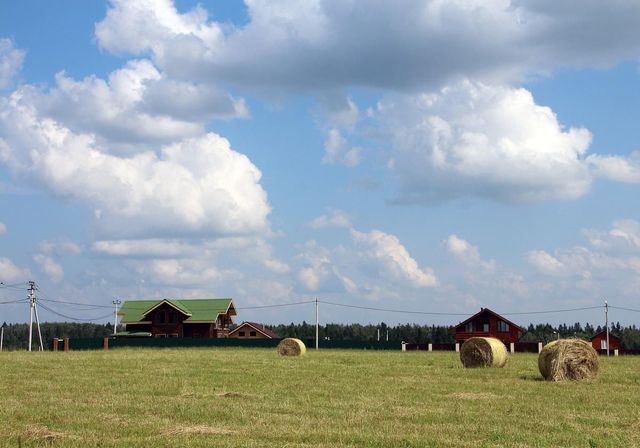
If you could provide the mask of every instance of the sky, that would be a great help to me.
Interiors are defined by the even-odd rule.
[[[187,0],[29,1],[0,3],[0,282],[0,302],[26,298],[26,281],[36,281],[42,321],[60,321],[62,316],[107,322],[112,300],[231,297],[240,311],[237,320],[282,323],[316,320],[313,303],[267,308],[260,307],[320,300],[320,322],[454,324],[487,306],[519,323],[604,322],[603,301],[613,306],[608,318],[626,324],[640,324],[640,145],[638,137],[640,102],[640,3],[633,0],[600,1],[576,0],[526,2],[518,0],[328,1],[261,0],[201,2]],[[29,318],[26,303],[0,304],[0,321],[23,322]],[[534,315],[534,311],[575,310]]]

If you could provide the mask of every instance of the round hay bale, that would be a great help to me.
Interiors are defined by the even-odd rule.
[[[495,338],[485,337],[472,337],[464,342],[460,348],[460,358],[464,367],[502,367],[506,364],[508,355],[504,343]]]
[[[599,372],[599,360],[598,355],[589,342],[579,339],[572,338],[552,341],[543,347],[538,359],[538,365],[540,372],[545,379],[550,381],[583,380],[593,379],[597,377]]]
[[[294,338],[285,338],[278,344],[277,349],[278,354],[282,356],[303,356],[306,352],[306,347],[304,343],[300,339]]]

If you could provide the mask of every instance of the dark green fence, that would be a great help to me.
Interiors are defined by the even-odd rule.
[[[153,348],[210,347],[232,347],[275,348],[281,339],[245,339],[229,338],[211,339],[189,338],[109,338],[109,349],[128,347]],[[318,348],[327,349],[393,350],[400,350],[402,345],[398,342],[379,341],[354,341],[320,340]],[[81,338],[69,340],[70,350],[90,350],[103,349],[103,338]],[[315,340],[303,340],[309,350],[315,348]]]

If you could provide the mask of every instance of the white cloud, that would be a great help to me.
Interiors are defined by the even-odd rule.
[[[222,270],[211,265],[209,261],[203,259],[193,260],[162,259],[162,260],[139,261],[135,263],[139,274],[149,278],[152,283],[158,285],[163,285],[210,288],[214,285],[230,280],[237,281],[241,281],[241,274],[233,270]]]
[[[29,280],[31,276],[31,272],[27,269],[23,269],[18,267],[8,258],[4,257],[0,257],[0,281],[6,284],[9,283]]]
[[[491,82],[520,80],[527,74],[545,72],[559,66],[605,66],[640,55],[640,6],[635,2],[613,2],[603,11],[598,0],[575,2],[523,2],[518,0],[412,1],[404,3],[402,9],[387,1],[365,1],[337,2],[325,0],[298,2],[246,1],[249,22],[241,27],[230,27],[208,20],[206,11],[200,6],[184,14],[179,13],[170,1],[113,0],[105,19],[96,25],[96,38],[102,47],[117,53],[151,54],[156,62],[174,77],[194,77],[259,89],[298,91],[303,90],[330,91],[353,86],[400,89],[437,88],[463,78],[471,78]]]
[[[310,226],[315,229],[319,229],[331,227],[343,228],[347,228],[351,227],[351,218],[348,213],[342,210],[336,209],[328,209],[326,214],[321,215],[315,218],[310,222]]]
[[[0,235],[2,235],[6,233],[7,229],[5,224],[1,222],[0,223]]]
[[[566,270],[566,268],[560,260],[543,250],[536,250],[526,253],[526,260],[540,272],[550,275],[562,275]]]
[[[480,255],[478,248],[470,244],[470,243],[456,235],[450,235],[446,241],[446,245],[447,251],[464,264],[473,267],[478,267],[488,271],[493,271],[495,268],[495,260],[484,260]]]
[[[640,183],[640,151],[632,152],[629,157],[611,156],[593,155],[589,156],[586,160],[596,175],[616,181],[630,183]]]
[[[350,167],[356,167],[360,162],[360,157],[361,149],[357,147],[351,147],[338,129],[330,129],[327,133],[327,137],[324,144],[325,154],[322,160],[324,164],[341,164]]]
[[[352,237],[356,244],[365,248],[364,256],[376,263],[380,275],[398,281],[404,281],[415,287],[423,288],[436,286],[438,282],[436,276],[431,268],[420,268],[417,262],[409,253],[396,236],[377,230],[365,233],[352,229],[351,232]]]
[[[606,231],[601,231],[593,229],[585,230],[584,232],[590,244],[600,251],[617,253],[622,254],[636,253],[640,255],[640,222],[631,219],[614,221],[610,230]]]
[[[40,267],[41,271],[47,275],[53,282],[58,283],[63,280],[64,276],[64,270],[62,266],[50,256],[42,254],[36,254],[33,258]]]
[[[232,150],[227,140],[211,133],[162,147],[159,152],[145,151],[132,156],[122,157],[110,154],[89,134],[78,134],[50,119],[40,117],[36,108],[24,99],[23,92],[19,90],[7,98],[0,98],[0,161],[6,165],[16,177],[36,173],[41,186],[60,196],[83,202],[94,208],[97,222],[104,233],[110,235],[163,235],[206,234],[224,235],[261,232],[268,232],[267,216],[270,211],[266,195],[260,184],[261,173],[247,157]]]
[[[584,195],[589,189],[592,179],[587,166],[582,159],[591,141],[591,134],[586,129],[576,128],[564,129],[549,108],[537,105],[528,90],[499,86],[492,86],[466,81],[443,89],[436,94],[390,95],[378,105],[378,119],[393,148],[389,166],[399,179],[402,189],[397,200],[403,202],[426,203],[468,195],[488,197],[511,203],[529,202],[550,199],[573,199]]]
[[[20,91],[23,103],[32,103],[41,116],[51,118],[76,133],[90,133],[111,151],[129,151],[144,143],[165,143],[204,134],[206,122],[213,118],[243,117],[249,115],[244,100],[237,100],[213,86],[195,84],[187,81],[168,80],[149,60],[135,60],[129,62],[122,68],[111,73],[106,81],[93,75],[79,81],[69,78],[64,72],[56,74],[56,87],[45,92],[30,86],[23,87]]]
[[[26,51],[15,48],[14,44],[10,39],[0,38],[0,90],[10,85],[17,73],[21,70],[25,54]]]

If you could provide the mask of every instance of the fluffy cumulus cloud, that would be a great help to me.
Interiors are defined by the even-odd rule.
[[[156,62],[174,77],[191,76],[261,89],[321,91],[351,86],[379,87],[399,89],[437,87],[462,78],[472,78],[487,81],[518,79],[528,73],[548,70],[560,65],[605,65],[640,55],[640,6],[635,2],[612,2],[603,13],[597,0],[582,2],[523,2],[518,0],[416,1],[404,2],[402,8],[385,1],[336,2],[325,0],[302,2],[256,0],[246,1],[249,23],[239,27],[226,27],[210,19],[202,6],[181,14],[170,1],[137,1],[113,0],[105,19],[96,25],[96,36],[101,47],[116,53],[151,54]]]
[[[25,281],[30,279],[32,275],[28,268],[21,268],[15,265],[13,261],[6,257],[0,257],[0,281],[6,284],[14,282]]]
[[[585,290],[592,294],[598,294],[622,300],[631,300],[635,298],[637,289],[640,285],[640,223],[634,220],[622,220],[613,223],[611,229],[605,231],[590,229],[583,232],[587,240],[588,244],[556,249],[551,252],[543,250],[533,250],[527,253],[525,258],[547,285],[562,291],[571,290],[576,288]]]
[[[424,288],[427,287],[432,287],[437,285],[437,278],[431,268],[421,268],[395,235],[388,234],[379,230],[375,230],[365,233],[352,230],[351,235],[356,244],[364,249],[362,255],[376,264],[380,275],[394,280],[407,282],[414,287]]]
[[[524,89],[501,86],[493,86],[465,81],[432,94],[406,95],[392,95],[380,102],[377,113],[379,122],[392,146],[389,166],[397,175],[403,187],[398,202],[431,202],[467,195],[485,196],[506,202],[528,202],[549,199],[572,199],[584,195],[590,187],[592,176],[583,158],[591,140],[591,134],[584,128],[563,128],[550,108],[537,105],[530,92]]]
[[[63,280],[64,276],[64,270],[61,264],[59,263],[50,256],[43,254],[37,254],[33,257],[35,262],[39,265],[42,272],[50,278],[53,282],[57,283]]]
[[[310,226],[316,229],[326,228],[330,227],[347,228],[351,227],[351,218],[348,213],[342,210],[329,208],[326,213],[315,218],[311,221]]]
[[[25,51],[17,48],[16,49],[12,40],[4,38],[0,38],[0,89],[7,88],[21,68],[25,57]]]
[[[446,248],[449,253],[464,264],[471,267],[478,267],[488,271],[494,270],[495,266],[495,261],[491,260],[484,260],[480,255],[478,248],[467,241],[455,235],[450,235],[445,242]]]
[[[177,142],[163,147],[157,152],[148,150],[129,156],[112,155],[96,140],[93,134],[77,133],[49,118],[43,118],[36,107],[25,98],[24,92],[20,89],[9,97],[0,99],[0,162],[4,163],[16,177],[36,173],[41,186],[57,195],[84,202],[94,208],[96,219],[103,231],[110,235],[178,235],[187,233],[216,234],[236,234],[268,231],[267,216],[270,210],[265,192],[260,185],[261,173],[247,157],[232,150],[227,140],[211,133]]]
[[[607,156],[594,154],[587,158],[587,162],[598,176],[620,182],[631,183],[640,183],[640,152],[635,151],[627,157],[619,156]]]

